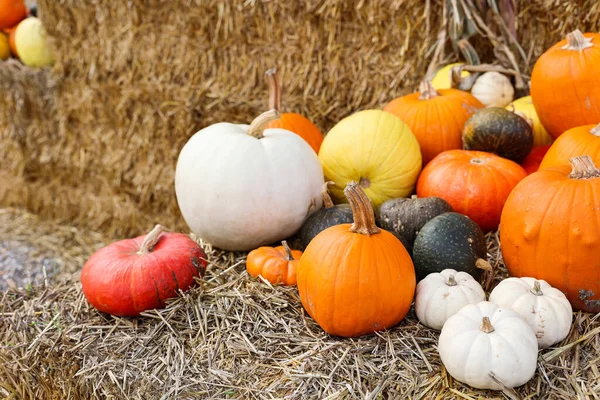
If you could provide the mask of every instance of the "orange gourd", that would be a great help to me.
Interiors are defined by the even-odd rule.
[[[586,125],[569,129],[554,142],[544,157],[540,165],[540,169],[544,169],[555,166],[564,165],[569,165],[569,158],[584,154],[590,156],[596,165],[600,165],[600,124],[596,125]]]
[[[13,27],[26,17],[27,11],[25,4],[23,0],[0,0],[0,29],[5,29]]]
[[[297,134],[305,140],[312,148],[318,154],[321,144],[323,140],[323,136],[319,129],[309,120],[305,117],[297,113],[291,113],[280,113],[280,118],[269,123],[266,128],[279,128],[288,130]],[[276,69],[270,69],[265,74],[269,83],[270,89],[269,109],[276,109],[281,112],[281,90]]]
[[[559,42],[542,54],[536,62],[533,69],[531,79],[531,97],[537,113],[544,127],[555,138],[559,137],[564,132],[574,127],[590,124],[598,124],[600,120],[600,79],[598,79],[598,70],[600,63],[600,33],[590,33],[582,34],[578,29],[567,35],[566,39]]]
[[[447,150],[463,148],[462,132],[465,122],[479,109],[484,107],[480,101],[467,92],[455,89],[435,90],[430,81],[423,81],[418,92],[397,98],[386,105],[383,110],[394,114],[407,124],[418,140],[421,149],[424,166],[438,154]]]
[[[527,174],[521,166],[512,161],[493,154],[479,151],[451,150],[440,154],[423,169],[417,184],[417,196],[422,197],[436,196],[446,200],[455,211],[466,215],[479,225],[484,232],[491,231],[497,229],[504,204],[511,191]]]
[[[354,223],[337,225],[326,229],[320,233],[310,242],[302,256],[298,270],[298,290],[303,306],[311,317],[329,334],[345,337],[355,337],[390,328],[402,320],[408,311],[413,300],[416,283],[414,267],[410,256],[399,240],[392,234],[376,226],[372,207],[368,197],[356,182],[349,182],[344,191],[353,212]]]
[[[542,279],[565,293],[575,309],[595,313],[600,312],[600,202],[600,172],[588,156],[570,158],[571,167],[561,166],[539,171],[524,179],[510,195],[503,210],[500,227],[500,239],[503,258],[510,274],[519,277],[531,277]]]
[[[12,53],[14,57],[19,57],[18,54],[16,47],[15,40],[15,34],[17,26],[14,26],[14,27],[3,30],[9,35],[9,45]]]
[[[295,285],[297,269],[302,252],[297,250],[291,250],[286,241],[282,241],[282,246],[274,247],[263,246],[256,249],[249,253],[246,261],[246,267],[248,274],[254,277],[261,276],[272,284]]]
[[[537,171],[540,167],[540,165],[545,155],[551,147],[550,145],[543,145],[534,147],[530,153],[521,164],[523,168],[527,173],[529,175]]]

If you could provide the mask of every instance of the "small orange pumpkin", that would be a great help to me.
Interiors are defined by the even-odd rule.
[[[516,186],[507,200],[502,214],[500,226],[500,241],[503,258],[510,274],[517,277],[533,277],[547,282],[565,293],[575,309],[595,313],[600,312],[600,230],[600,213],[598,209],[600,205],[600,173],[589,156],[570,158],[571,166],[558,166],[533,173]]]
[[[575,30],[567,35],[566,39],[557,43],[539,57],[534,66],[531,78],[531,95],[534,106],[542,124],[553,137],[557,138],[567,130],[579,126],[590,124],[596,124],[600,122],[600,81],[598,77],[598,67],[600,63],[600,33],[583,33],[579,30]]]
[[[394,114],[407,124],[418,140],[421,150],[424,166],[438,154],[446,150],[463,148],[462,137],[462,132],[465,122],[479,109],[484,108],[483,104],[469,93],[455,89],[447,89],[436,91],[430,81],[425,81],[420,84],[419,91],[393,100],[385,106],[383,110]]]
[[[323,136],[319,129],[309,120],[305,117],[297,113],[280,113],[280,118],[269,123],[266,128],[279,128],[288,130],[297,134],[305,140],[312,148],[318,154],[321,144],[323,140]],[[275,68],[268,70],[265,74],[269,83],[270,89],[269,109],[275,109],[281,112],[281,87],[278,78],[277,72]]]
[[[296,284],[296,278],[297,268],[302,252],[298,250],[291,250],[286,241],[282,241],[282,246],[274,247],[263,246],[250,252],[247,257],[246,264],[247,273],[254,277],[261,276],[272,284],[282,284],[288,286],[292,286]]]
[[[27,11],[25,4],[23,0],[0,0],[0,29],[5,29],[13,27],[26,17]]]
[[[600,165],[600,124],[596,125],[591,124],[573,128],[568,130],[557,139],[552,145],[544,157],[540,165],[540,169],[544,169],[555,166],[564,165],[569,165],[569,158],[584,154],[590,156],[596,165]]]
[[[414,266],[407,251],[399,240],[389,232],[378,228],[375,224],[374,214],[369,198],[358,184],[352,180],[346,187],[344,192],[353,211],[354,223],[337,225],[326,229],[317,235],[306,248],[298,269],[298,290],[303,306],[311,317],[329,334],[345,337],[355,337],[386,329],[395,325],[402,320],[410,308],[414,295],[416,280]]]
[[[451,150],[440,154],[423,169],[417,184],[417,196],[422,197],[436,196],[446,200],[455,211],[466,215],[479,225],[484,232],[491,231],[497,229],[504,203],[511,191],[527,174],[521,166],[511,160],[505,159],[493,154],[479,151]]]

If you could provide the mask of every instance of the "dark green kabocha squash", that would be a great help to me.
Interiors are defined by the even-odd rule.
[[[333,182],[326,182],[323,187],[322,194],[323,204],[323,208],[311,215],[302,226],[298,236],[299,236],[301,243],[304,248],[308,245],[313,238],[322,231],[332,226],[347,223],[353,223],[353,215],[350,205],[346,203],[342,204],[334,205],[332,200],[328,193],[328,186],[333,184]]]
[[[383,203],[380,207],[377,222],[380,227],[394,234],[402,243],[411,255],[415,239],[421,228],[430,220],[440,214],[453,211],[452,206],[440,197],[430,197],[418,198],[415,194],[410,198],[398,198],[389,200]]]
[[[413,260],[418,282],[429,274],[435,272],[440,272],[445,269],[453,269],[469,273],[478,281],[483,270],[477,267],[478,260],[486,260],[487,249],[484,234],[477,224],[465,215],[453,212],[448,212],[435,217],[426,223],[420,231],[415,240],[413,248]]]
[[[503,108],[495,107],[489,107],[477,111],[465,124],[463,128],[463,142],[465,150],[477,150],[490,152],[514,161],[520,164],[531,151],[533,146],[533,132],[531,127],[527,121],[517,114]]]

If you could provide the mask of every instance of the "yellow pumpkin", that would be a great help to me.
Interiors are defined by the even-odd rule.
[[[9,39],[7,35],[1,32],[0,33],[0,60],[7,60],[11,55],[10,47],[9,43]]]
[[[432,78],[431,81],[432,86],[437,90],[448,89],[452,88],[451,81],[452,83],[451,74],[451,69],[456,66],[464,65],[464,63],[453,63],[445,66],[439,69]],[[465,77],[469,75],[469,72],[463,70],[461,73],[461,77]]]
[[[532,102],[531,96],[527,96],[516,99],[505,108],[508,110],[516,113],[528,120],[532,126],[534,137],[534,146],[539,146],[551,144],[554,140],[541,123],[534,106]]]
[[[35,67],[40,67],[51,66],[54,62],[53,55],[47,39],[46,33],[40,20],[35,17],[29,17],[22,21],[18,26],[15,33],[15,45],[20,58],[24,65]]]
[[[376,207],[391,198],[406,197],[412,193],[421,169],[422,159],[418,141],[408,126],[393,114],[379,110],[364,110],[343,119],[328,132],[320,148],[319,155],[326,181],[333,181],[334,183],[330,190],[333,199],[338,203],[347,201],[342,191],[350,181],[357,181]]]

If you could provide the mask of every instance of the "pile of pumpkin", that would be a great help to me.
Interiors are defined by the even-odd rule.
[[[600,99],[600,83],[595,74],[600,58],[600,35],[574,32],[539,57],[531,78],[531,96],[513,101],[514,90],[508,77],[493,71],[478,76],[470,92],[448,88],[448,69],[442,69],[433,80],[422,83],[418,92],[393,100],[382,110],[362,110],[341,120],[324,138],[317,127],[301,114],[281,112],[281,88],[275,70],[266,73],[271,88],[269,110],[247,125],[216,123],[196,133],[180,151],[175,178],[176,197],[183,216],[194,233],[215,247],[235,251],[249,251],[246,263],[248,273],[272,284],[297,285],[303,308],[328,334],[352,338],[392,327],[404,318],[415,299],[415,313],[422,324],[441,331],[438,347],[442,361],[452,376],[477,388],[515,387],[524,383],[535,373],[538,349],[553,345],[569,335],[573,310],[600,312],[600,169]],[[190,287],[206,268],[206,257],[199,245],[183,234],[163,232],[159,225],[149,235],[115,243],[94,254],[83,268],[81,277],[84,293],[91,304],[107,313],[129,316],[164,305],[164,300]],[[487,298],[478,280],[494,272],[488,261],[484,233],[499,229],[503,258],[512,277],[500,282]],[[286,240],[295,235],[305,251],[291,250]],[[284,240],[281,247],[264,246]]]
[[[11,56],[21,60],[24,65],[32,67],[43,67],[52,65],[54,61],[52,52],[47,40],[45,31],[42,24],[41,20],[37,18],[37,5],[27,9],[24,0],[0,0],[0,60],[8,60]]]

